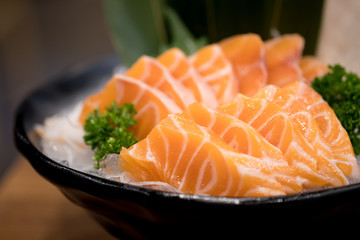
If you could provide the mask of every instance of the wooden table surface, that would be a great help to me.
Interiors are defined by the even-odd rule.
[[[115,239],[99,225],[87,214],[85,210],[75,205],[62,195],[58,189],[40,176],[24,158],[19,156],[11,168],[0,182],[0,240],[30,240],[49,239],[54,240],[69,239],[78,240],[85,239],[90,240],[94,239],[109,240]]]

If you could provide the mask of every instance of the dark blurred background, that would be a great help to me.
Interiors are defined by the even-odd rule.
[[[191,8],[186,1],[172,0],[168,0],[169,5],[173,7],[177,12],[191,32],[197,37],[202,36],[206,36],[210,42],[215,42],[240,32],[243,33],[253,32],[259,34],[263,40],[269,39],[278,34],[292,33],[296,32],[301,34],[305,38],[307,43],[304,50],[304,54],[313,54],[315,51],[322,17],[322,13],[324,2],[323,0],[303,0],[299,1],[273,0],[240,0],[208,1],[204,0],[192,1]]]
[[[0,0],[0,177],[17,154],[13,141],[12,132],[14,110],[21,100],[30,92],[46,81],[54,78],[68,68],[80,63],[89,64],[114,53],[113,48],[109,40],[102,15],[101,0]]]

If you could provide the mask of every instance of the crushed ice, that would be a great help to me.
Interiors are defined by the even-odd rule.
[[[63,165],[82,172],[111,180],[142,187],[165,191],[176,192],[180,191],[166,183],[156,181],[140,182],[135,181],[126,173],[121,171],[118,167],[118,162],[119,158],[118,154],[110,154],[104,157],[100,164],[100,169],[94,169],[94,162],[92,158],[94,153],[89,146],[84,143],[83,139],[84,131],[82,125],[78,122],[78,118],[81,111],[81,104],[79,103],[69,112],[52,116],[46,119],[43,124],[35,125],[35,131],[40,137],[40,144],[43,153],[51,159]]]

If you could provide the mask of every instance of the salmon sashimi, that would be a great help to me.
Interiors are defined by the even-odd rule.
[[[289,94],[293,94],[291,101],[303,102],[305,106],[314,118],[318,125],[323,137],[326,139],[332,151],[336,164],[344,173],[348,177],[360,179],[360,171],[353,149],[351,142],[347,133],[336,116],[333,110],[323,98],[313,88],[302,82],[294,82],[283,87]]]
[[[86,100],[82,113],[83,116],[87,116],[89,112],[98,107],[101,112],[104,107],[110,105],[115,99],[119,106],[120,106],[126,103],[132,103],[137,111],[134,119],[137,121],[136,128],[132,129],[136,138],[143,139],[160,120],[164,118],[169,114],[182,112],[181,108],[171,99],[166,95],[160,91],[136,79],[123,75],[116,74],[105,87],[103,91],[93,96]]]
[[[233,100],[219,107],[219,110],[234,116],[243,121],[249,124],[254,128],[272,144],[281,150],[289,163],[298,173],[303,178],[307,180],[304,184],[304,188],[311,187],[334,186],[341,186],[348,183],[347,179],[339,169],[321,155],[317,154],[314,148],[303,136],[296,127],[286,112],[282,110],[279,106],[265,99],[247,97],[239,93]]]
[[[265,48],[264,44],[262,40],[258,35],[250,33],[251,34],[242,34],[233,36],[225,39],[219,42],[219,45],[222,49],[225,55],[229,60],[232,64],[235,74],[238,87],[238,92],[242,93],[246,95],[250,95],[254,94],[258,90],[266,85],[268,76],[266,67]]]
[[[151,57],[146,56],[142,56],[137,60],[125,74],[126,75],[136,79],[138,79],[151,86],[161,91],[166,94],[172,99],[174,100],[177,105],[183,109],[185,109],[187,105],[196,101],[189,89],[185,87],[179,82],[174,79],[166,68],[155,59]]]
[[[161,181],[167,183],[185,193],[192,194],[201,194],[221,196],[241,197],[248,196],[276,196],[285,194],[282,190],[282,186],[273,176],[273,174],[262,160],[248,155],[237,152],[209,129],[200,126],[191,120],[178,114],[171,114],[157,125],[146,138],[127,149],[123,148],[119,156],[119,168],[124,171],[130,174],[132,178],[138,181]]]
[[[197,102],[203,103],[209,106],[217,106],[218,104],[217,99],[214,92],[208,84],[207,84],[200,78],[191,64],[190,64],[188,59],[184,52],[177,48],[171,48],[160,55],[157,59],[164,67],[168,69],[173,78],[180,82],[186,87],[191,90]]]
[[[93,112],[97,107],[101,113],[102,112],[107,108],[105,107],[111,105],[112,102],[116,100],[117,91],[116,90],[116,77],[113,76],[105,85],[102,90],[89,96],[83,101],[82,108],[81,113],[80,111],[79,121],[81,124],[85,124],[85,121],[88,116],[90,112]]]
[[[262,159],[267,166],[274,174],[275,179],[281,183],[284,187],[283,191],[288,194],[299,192],[302,190],[302,183],[304,180],[297,176],[297,172],[289,166],[284,156],[280,150],[271,144],[258,132],[248,124],[228,114],[223,113],[211,108],[205,106],[199,103],[193,103],[184,112],[183,114],[198,124],[211,130],[220,137],[228,144],[239,152],[258,158]]]
[[[299,64],[304,78],[306,83],[310,85],[313,80],[317,77],[321,77],[330,71],[327,65],[318,59],[312,56],[305,56],[303,57],[302,57]]]
[[[218,44],[212,44],[202,48],[189,58],[191,64],[202,79],[205,82],[212,88],[219,103],[229,100],[235,96],[238,91],[238,87],[235,78],[232,66],[231,64],[224,54],[222,50]]]
[[[288,83],[295,81],[302,81],[302,73],[299,64],[302,54],[304,46],[304,38],[297,34],[287,34],[282,36],[265,41],[266,56],[266,60],[268,72],[268,84],[272,84],[278,86],[282,86]]]
[[[287,34],[264,41],[257,34],[250,33],[236,35],[206,46],[189,56],[178,48],[170,48],[157,57],[141,56],[124,74],[115,74],[100,91],[85,99],[79,120],[83,125],[90,112],[98,108],[101,113],[115,100],[119,106],[131,102],[137,112],[134,117],[137,123],[129,129],[139,141],[130,147],[121,149],[118,160],[119,169],[132,180],[144,183],[162,182],[186,194],[200,194],[231,197],[247,197],[274,196],[294,194],[312,189],[343,186],[360,179],[360,166],[356,159],[352,145],[347,133],[331,108],[311,86],[313,80],[329,72],[329,67],[313,56],[303,56],[304,38],[297,34]]]
[[[313,116],[307,109],[307,105],[301,98],[297,98],[295,94],[285,88],[281,88],[270,85],[265,88],[261,89],[255,96],[256,97],[264,98],[280,106],[283,110],[287,112],[289,116],[293,121],[294,125],[299,129],[299,131],[309,143],[313,146],[317,153],[323,156],[327,161],[331,161],[334,167],[338,167],[337,163],[343,159],[337,159],[337,156],[333,156],[332,152],[333,150],[326,139],[324,137],[318,125]]]

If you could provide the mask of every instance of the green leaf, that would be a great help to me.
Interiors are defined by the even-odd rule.
[[[105,155],[113,153],[120,153],[122,147],[129,147],[137,142],[137,139],[133,136],[133,132],[128,130],[129,127],[136,125],[136,122],[134,118],[136,111],[133,104],[126,103],[119,107],[115,101],[111,105],[107,106],[104,112],[100,113],[98,109],[95,109],[94,112],[89,113],[88,117],[85,121],[84,129],[85,133],[84,137],[84,142],[96,151],[93,158],[95,162],[95,168],[99,168],[99,164],[101,160]]]
[[[104,0],[103,4],[105,19],[107,25],[109,29],[110,36],[115,48],[126,66],[130,66],[132,64],[142,55],[157,56],[160,46],[167,44],[166,32],[162,14],[161,11],[162,0]]]
[[[105,18],[113,44],[116,50],[126,66],[131,66],[141,55],[146,55],[156,57],[168,48],[175,47],[179,48],[189,55],[209,43],[205,37],[195,38],[185,25],[174,9],[168,6],[166,0],[104,0],[104,12]]]
[[[171,7],[164,5],[163,8],[163,12],[165,19],[168,24],[169,34],[171,42],[168,46],[161,46],[165,49],[173,47],[178,47],[188,55],[192,54],[202,47],[208,44],[207,38],[203,37],[196,39],[193,35],[187,28],[181,19],[175,11]]]

